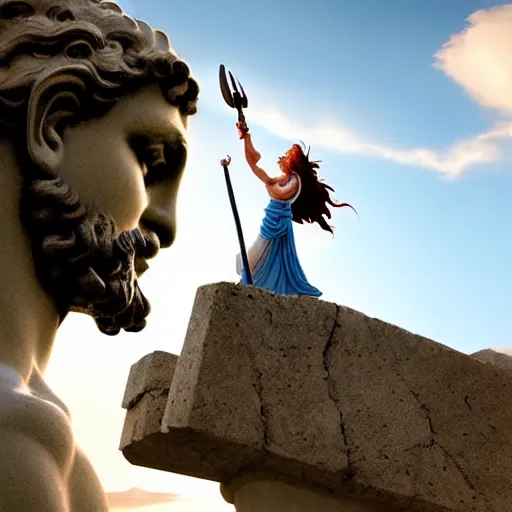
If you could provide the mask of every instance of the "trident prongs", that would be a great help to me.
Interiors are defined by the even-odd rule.
[[[228,106],[235,108],[234,102],[233,101],[233,97],[228,84],[224,65],[220,65],[219,75],[219,79],[221,91],[223,97]]]
[[[247,95],[246,95],[241,83],[239,81],[238,84],[240,86],[242,101],[242,107],[244,108],[248,108],[248,102]]]
[[[237,102],[239,103],[241,108],[247,108],[248,104],[247,96],[246,96],[242,86],[238,79],[237,80],[229,70],[229,75],[233,90],[233,97],[236,109]]]
[[[220,88],[224,99],[228,106],[237,110],[238,112],[238,118],[240,122],[245,123],[245,117],[243,113],[243,109],[248,107],[248,99],[242,86],[238,79],[236,79],[230,71],[228,71],[231,87],[229,85],[226,72],[224,65],[220,65],[219,76]]]

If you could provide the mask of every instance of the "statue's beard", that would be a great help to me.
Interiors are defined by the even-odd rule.
[[[140,290],[137,279],[137,269],[145,260],[155,256],[159,249],[158,239],[137,229],[119,233],[113,219],[108,215],[87,210],[76,192],[62,179],[33,167],[25,176],[20,209],[23,221],[31,240],[37,276],[45,290],[52,296],[62,317],[70,311],[80,312],[92,316],[101,332],[110,335],[117,335],[120,331],[137,332],[145,327],[150,308],[149,303]]]

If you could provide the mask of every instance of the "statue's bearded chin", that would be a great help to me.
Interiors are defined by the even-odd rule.
[[[108,215],[87,210],[81,202],[77,193],[62,179],[39,169],[32,169],[25,178],[20,209],[23,221],[31,240],[37,275],[43,287],[53,298],[63,318],[70,310],[91,315],[102,333],[116,336],[120,331],[137,332],[145,327],[150,308],[149,303],[140,290],[137,279],[137,269],[144,267],[145,260],[154,257],[159,249],[158,237],[138,229],[119,233],[113,219]]]

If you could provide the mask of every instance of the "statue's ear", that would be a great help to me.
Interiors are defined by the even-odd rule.
[[[41,78],[34,86],[31,93],[28,106],[27,127],[27,148],[32,160],[40,167],[51,172],[60,164],[63,157],[63,131],[67,121],[78,116],[83,107],[83,100],[86,96],[87,84],[91,72],[84,66],[70,66],[53,72]]]

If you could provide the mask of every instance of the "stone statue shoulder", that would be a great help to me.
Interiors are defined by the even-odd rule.
[[[54,461],[61,472],[66,474],[73,460],[74,450],[74,439],[69,418],[63,410],[56,404],[32,393],[21,377],[12,367],[0,364],[0,436],[8,436],[8,432],[12,432],[22,436],[29,442],[37,443]]]

